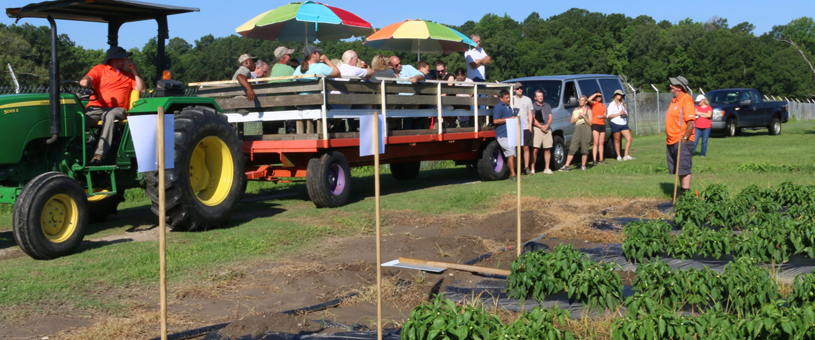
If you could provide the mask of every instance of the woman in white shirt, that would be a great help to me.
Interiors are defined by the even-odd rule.
[[[607,118],[610,119],[610,124],[614,140],[616,153],[618,156],[616,161],[631,160],[635,160],[629,154],[632,138],[627,120],[628,115],[626,105],[623,100],[625,95],[622,90],[617,89],[614,93],[613,100],[609,105],[607,110],[608,114]],[[624,157],[620,157],[621,138],[625,138],[626,140]]]

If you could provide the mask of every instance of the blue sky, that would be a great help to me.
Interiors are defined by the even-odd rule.
[[[477,21],[486,13],[506,14],[516,20],[521,21],[534,11],[544,18],[559,14],[573,7],[583,8],[594,12],[611,13],[621,13],[631,17],[647,15],[658,21],[665,20],[675,23],[685,18],[690,18],[696,21],[705,21],[714,15],[728,19],[731,26],[748,21],[756,26],[756,36],[768,31],[775,25],[785,24],[796,18],[807,15],[812,17],[812,0],[751,0],[729,1],[719,0],[655,1],[651,0],[611,1],[545,1],[537,0],[485,1],[413,0],[407,1],[341,0],[337,1],[326,0],[322,2],[353,12],[378,27],[405,20],[419,18],[457,26],[469,20]],[[207,33],[219,37],[235,34],[234,29],[256,15],[289,2],[284,1],[210,0],[176,0],[172,1],[144,0],[183,6],[200,8],[200,12],[169,17],[170,36],[183,38],[191,43]],[[81,46],[94,49],[107,48],[106,26],[102,24],[58,21],[58,31],[69,35],[71,39]],[[126,48],[141,47],[152,37],[156,36],[157,28],[154,22],[124,24],[120,31],[120,45]],[[25,1],[3,0],[3,7],[17,7],[29,3]],[[48,25],[44,19],[25,19],[20,22],[37,25]],[[3,16],[0,22],[10,25],[14,20]],[[395,4],[410,4],[400,8]]]

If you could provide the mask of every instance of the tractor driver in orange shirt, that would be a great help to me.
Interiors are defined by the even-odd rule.
[[[144,81],[137,70],[133,61],[129,58],[131,54],[121,47],[115,46],[107,50],[107,57],[102,64],[94,66],[80,81],[80,86],[93,88],[97,94],[97,98],[89,102],[85,110],[86,118],[93,124],[97,124],[101,119],[102,125],[96,150],[90,164],[96,166],[101,164],[113,141],[115,123],[116,119],[122,120],[126,118],[130,95],[133,89],[143,94],[146,87]]]

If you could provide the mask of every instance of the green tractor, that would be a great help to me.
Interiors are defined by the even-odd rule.
[[[97,96],[95,92],[79,87],[76,81],[60,82],[57,55],[57,32],[55,19],[108,23],[109,46],[118,46],[118,30],[123,23],[155,19],[158,24],[158,39],[156,97],[142,99],[132,98],[128,115],[156,114],[159,107],[175,115],[175,168],[166,171],[166,224],[175,230],[183,231],[204,230],[226,223],[245,190],[244,162],[241,140],[216,103],[210,98],[183,97],[184,83],[162,79],[162,72],[170,67],[164,55],[165,40],[169,38],[167,23],[167,15],[196,12],[197,8],[187,8],[131,1],[101,0],[90,1],[61,0],[44,2],[5,10],[10,18],[46,18],[50,24],[52,44],[48,94],[0,95],[0,186],[0,203],[13,204],[13,233],[18,244],[25,253],[36,259],[53,259],[74,252],[82,241],[89,223],[103,221],[116,211],[118,204],[124,200],[124,190],[141,186],[152,201],[152,211],[158,215],[158,172],[138,173],[134,146],[126,118],[117,124],[118,136],[101,166],[90,166],[99,126],[87,126],[83,102]]]

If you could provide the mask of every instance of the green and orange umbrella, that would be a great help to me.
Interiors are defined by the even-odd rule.
[[[367,38],[364,45],[369,47],[401,52],[440,54],[446,54],[466,51],[472,46],[478,45],[467,37],[459,32],[443,25],[436,23],[419,20],[407,20],[403,22],[392,24],[381,29]]]
[[[297,41],[333,40],[364,36],[374,32],[371,24],[352,13],[338,8],[311,1],[291,3],[263,13],[245,23],[236,29],[237,33],[245,37],[268,40]]]

